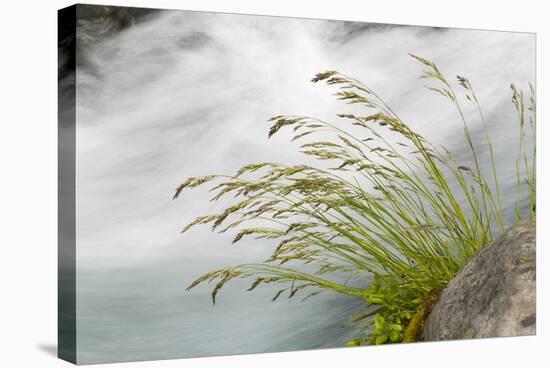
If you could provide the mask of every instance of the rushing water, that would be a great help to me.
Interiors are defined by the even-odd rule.
[[[534,36],[529,34],[374,25],[343,22],[174,11],[160,12],[119,32],[105,33],[110,26],[107,20],[81,22],[78,36],[77,107],[77,265],[77,334],[79,363],[88,363],[292,350],[340,346],[356,332],[344,322],[361,304],[341,296],[322,296],[304,301],[282,299],[271,303],[274,289],[265,285],[248,294],[244,283],[236,282],[221,290],[216,306],[211,305],[208,287],[200,287],[186,293],[185,287],[196,277],[217,267],[264,259],[272,248],[268,242],[244,241],[238,246],[229,246],[232,234],[216,235],[201,227],[181,236],[179,230],[196,215],[216,212],[224,205],[208,202],[206,192],[186,193],[181,200],[172,201],[173,190],[185,177],[214,173],[230,173],[247,162],[266,160],[293,163],[298,161],[297,149],[284,135],[267,141],[267,118],[280,114],[303,114],[329,119],[350,107],[335,102],[331,89],[308,82],[315,73],[333,68],[360,79],[379,92],[411,125],[429,138],[453,150],[461,159],[469,160],[459,120],[449,103],[422,88],[424,82],[417,79],[422,67],[406,55],[409,51],[436,61],[444,73],[465,75],[472,81],[483,106],[493,135],[504,198],[514,196],[514,160],[518,126],[510,100],[509,84],[515,82],[524,89],[534,78]],[[467,117],[476,115],[468,108]]]

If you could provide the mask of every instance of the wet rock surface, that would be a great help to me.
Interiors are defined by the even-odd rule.
[[[536,277],[535,222],[524,221],[511,228],[472,258],[447,286],[438,302],[426,320],[421,338],[425,341],[450,340],[476,338],[533,335],[536,333]]]

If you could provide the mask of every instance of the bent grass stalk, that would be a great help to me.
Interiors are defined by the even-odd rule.
[[[248,236],[278,241],[272,254],[265,262],[227,267],[204,274],[193,282],[188,289],[206,282],[216,281],[212,294],[212,303],[224,285],[236,278],[252,278],[251,291],[262,284],[276,283],[282,286],[272,299],[286,295],[289,299],[308,290],[303,300],[329,290],[358,298],[365,302],[365,312],[352,319],[367,331],[372,326],[368,336],[363,335],[351,341],[347,345],[378,344],[403,341],[405,328],[431,291],[444,288],[457,271],[478,251],[493,240],[495,227],[501,232],[505,225],[495,157],[485,118],[471,84],[465,77],[457,76],[457,83],[465,90],[467,99],[475,105],[483,125],[486,147],[475,147],[471,132],[455,90],[432,61],[410,54],[426,68],[421,77],[439,84],[427,88],[443,96],[455,106],[463,125],[464,132],[475,167],[459,165],[453,155],[444,148],[437,148],[407,125],[375,92],[359,81],[334,71],[317,74],[312,80],[337,87],[336,98],[349,104],[365,106],[367,115],[340,114],[341,122],[333,123],[306,116],[277,116],[270,119],[269,138],[283,129],[291,130],[294,142],[324,131],[333,137],[328,140],[316,140],[300,145],[300,152],[328,165],[286,165],[270,162],[255,163],[244,166],[234,175],[212,175],[190,178],[176,188],[175,199],[184,191],[218,180],[211,190],[214,201],[231,194],[236,202],[220,213],[198,217],[184,228],[182,233],[197,225],[210,224],[213,230],[222,233],[238,228],[233,244]],[[535,169],[534,142],[530,158],[525,141],[526,120],[529,113],[529,125],[534,131],[536,108],[533,88],[526,113],[523,93],[512,84],[512,101],[518,113],[520,123],[519,154],[516,163],[516,218],[521,219],[521,194],[527,192],[530,208],[534,208],[535,192]],[[489,150],[492,183],[488,182],[480,167],[478,154],[481,148]],[[364,129],[364,137],[353,134],[345,127],[349,124]],[[398,137],[395,142],[389,139],[389,133]]]

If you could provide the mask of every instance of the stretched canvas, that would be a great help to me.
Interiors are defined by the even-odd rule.
[[[302,350],[535,334],[535,156],[536,94],[535,77],[535,34],[525,33],[189,11],[86,5],[75,5],[59,11],[59,357],[77,364],[85,364]]]

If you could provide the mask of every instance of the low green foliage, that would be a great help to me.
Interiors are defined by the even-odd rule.
[[[413,342],[418,341],[422,334],[425,322],[429,314],[433,308],[437,303],[444,289],[434,288],[424,297],[421,304],[415,314],[411,317],[405,330],[403,336],[403,342]]]
[[[483,127],[485,147],[476,147],[461,104],[453,86],[430,60],[411,55],[426,68],[421,78],[436,83],[426,88],[441,95],[456,107],[472,157],[473,167],[458,164],[451,152],[433,145],[424,137],[409,127],[373,90],[356,80],[334,71],[321,73],[312,78],[314,83],[323,82],[338,88],[336,95],[339,100],[366,108],[367,114],[340,114],[338,124],[303,116],[277,116],[272,118],[268,137],[287,129],[293,134],[293,141],[312,139],[300,145],[300,153],[315,158],[320,166],[304,165],[289,166],[268,162],[246,165],[233,175],[211,175],[188,179],[176,189],[175,198],[179,197],[183,190],[214,182],[212,201],[232,194],[235,202],[220,213],[198,217],[183,229],[183,233],[196,225],[210,224],[214,232],[236,231],[234,244],[251,235],[259,239],[274,239],[277,243],[271,257],[261,263],[232,266],[207,273],[193,282],[188,288],[213,280],[212,303],[221,288],[234,278],[252,278],[251,291],[262,284],[274,283],[282,286],[273,299],[305,293],[305,298],[327,291],[340,293],[359,298],[365,302],[365,313],[352,319],[368,334],[350,341],[347,345],[380,344],[402,341],[406,327],[430,291],[443,288],[461,267],[478,251],[490,242],[506,226],[501,195],[493,149],[484,116],[471,84],[465,77],[457,76],[457,82],[467,100],[477,111]],[[528,193],[530,209],[535,207],[535,147],[526,143],[526,129],[535,127],[535,100],[532,86],[526,108],[523,93],[513,86],[513,102],[519,117],[519,155],[516,164],[517,183],[516,216],[522,218],[520,199]],[[480,169],[479,148],[488,150],[492,171],[487,177]],[[314,139],[319,132],[332,138]]]

